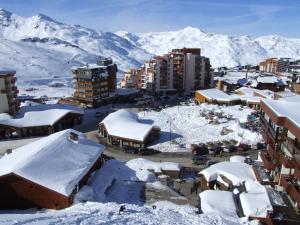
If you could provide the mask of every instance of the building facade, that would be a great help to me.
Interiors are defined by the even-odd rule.
[[[201,50],[198,48],[184,48],[180,49],[174,49],[170,52],[162,56],[156,56],[144,63],[144,64],[141,68],[141,76],[140,85],[135,85],[137,86],[149,94],[159,95],[188,93],[200,89],[211,88],[213,85],[213,72],[212,72],[209,58],[201,56]]]
[[[74,88],[74,92],[73,96],[75,100],[81,103],[79,104],[85,105],[89,107],[94,107],[100,105],[105,99],[109,97],[110,92],[115,91],[116,87],[116,78],[117,68],[116,64],[113,64],[111,59],[101,60],[98,64],[89,64],[85,66],[72,68]]]
[[[275,73],[277,72],[278,60],[277,58],[269,58],[259,64],[259,70],[262,72]]]
[[[279,189],[286,193],[291,202],[296,208],[300,209],[300,145],[299,141],[300,137],[300,132],[299,115],[298,115],[292,111],[300,107],[300,103],[290,102],[286,102],[278,100],[263,100],[261,103],[261,113],[262,135],[267,145],[267,151],[259,153],[259,157],[263,160],[265,170],[269,173],[271,179],[275,185],[279,185]]]
[[[17,79],[15,76],[16,72],[14,71],[4,70],[0,70],[0,113],[8,113],[12,115],[15,115],[19,109],[20,108],[20,104],[18,100],[17,99],[17,95],[19,92],[16,85],[15,84]]]
[[[131,69],[123,74],[125,75],[121,81],[121,88],[139,88],[141,87],[141,83],[142,69]]]

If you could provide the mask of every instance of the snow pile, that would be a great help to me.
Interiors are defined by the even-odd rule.
[[[246,158],[245,156],[241,156],[235,155],[237,156],[231,156],[229,160],[231,162],[235,162],[244,163]]]
[[[151,131],[153,127],[153,126],[142,122],[138,120],[138,115],[125,109],[122,109],[110,114],[99,124],[104,124],[107,130],[108,134],[116,137],[120,137],[132,140],[143,141],[144,141],[147,136]]]
[[[10,211],[1,213],[0,221],[1,225],[22,224],[80,224],[84,225],[91,224],[114,224],[121,225],[125,224],[138,225],[144,224],[151,225],[185,224],[218,225],[231,225],[248,224],[241,221],[237,218],[224,217],[214,214],[196,214],[194,207],[187,205],[182,206],[173,204],[169,202],[155,202],[156,209],[152,209],[152,205],[147,205],[141,206],[133,204],[126,204],[125,212],[121,215],[118,214],[120,204],[114,203],[104,203],[88,202],[86,203],[77,204],[67,209],[56,211],[25,211],[23,214],[18,211],[14,212]]]
[[[147,111],[138,113],[141,120],[154,121],[154,125],[160,126],[161,130],[160,137],[155,142],[151,144],[151,147],[161,151],[186,151],[189,145],[195,143],[205,143],[232,139],[237,141],[240,143],[251,144],[255,144],[262,141],[262,136],[258,133],[252,132],[248,129],[244,129],[239,125],[239,121],[246,121],[248,116],[253,110],[247,107],[242,108],[238,105],[234,106],[221,106],[209,104],[193,105],[186,106],[177,106],[166,108],[158,112],[154,111]],[[225,121],[219,124],[212,124],[208,122],[210,121],[200,114],[204,111],[211,111],[217,113],[222,113],[225,115],[231,115],[233,119]],[[232,131],[224,135],[220,134],[224,128]]]
[[[39,140],[23,146],[14,150],[11,154],[6,155],[0,159],[0,176],[3,176],[12,173],[62,194],[62,195],[69,196],[72,192],[77,184],[87,173],[101,155],[104,150],[104,146],[95,143],[89,140],[81,133],[71,129],[68,129],[48,136]],[[78,135],[78,141],[74,141],[69,138],[71,133],[74,133]]]
[[[149,160],[141,158],[137,158],[129,161],[126,164],[127,166],[135,171],[136,171],[136,176],[142,181],[148,181],[149,183],[149,171],[153,171],[155,173],[161,173],[165,170],[170,171],[180,171],[180,166],[178,163],[168,162],[160,162],[162,163],[157,162],[153,162]]]
[[[215,181],[218,179],[219,175],[225,176],[227,178],[232,182],[234,186],[238,186],[242,184],[245,181],[256,181],[256,179],[253,171],[251,166],[245,163],[235,162],[222,162],[215,164],[201,171],[199,174],[203,175],[208,182]]]
[[[203,213],[210,214],[215,214],[223,216],[226,216],[234,218],[238,217],[237,215],[237,211],[236,206],[234,200],[233,193],[227,191],[213,190],[206,190],[199,194],[201,203],[201,209]]]
[[[266,218],[268,213],[273,211],[273,207],[272,206],[269,198],[268,193],[265,187],[257,182],[250,181],[246,181],[248,182],[245,182],[246,192],[240,194],[240,200],[244,215],[248,217],[251,217]]]

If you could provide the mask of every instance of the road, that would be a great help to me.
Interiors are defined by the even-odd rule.
[[[87,132],[86,134],[89,139],[97,143],[98,143],[102,144],[106,146],[106,149],[104,153],[108,156],[110,156],[122,161],[127,161],[133,159],[142,157],[143,158],[156,162],[167,162],[165,161],[178,163],[181,165],[185,167],[191,167],[196,168],[200,170],[204,167],[202,166],[196,166],[192,164],[192,154],[190,151],[184,152],[165,152],[153,155],[148,156],[144,156],[133,154],[129,154],[122,151],[117,147],[109,145],[106,144],[104,139],[99,138],[98,135],[97,131]],[[250,151],[243,152],[225,153],[221,156],[209,156],[209,158],[214,160],[223,161],[229,160],[229,158],[233,155],[249,155],[252,159],[256,159],[257,157],[257,150],[248,150]]]

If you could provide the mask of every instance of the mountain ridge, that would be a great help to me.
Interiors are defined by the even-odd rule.
[[[201,48],[202,55],[210,58],[213,67],[225,66],[229,67],[247,64],[256,64],[265,58],[274,57],[279,57],[300,58],[300,39],[296,38],[288,38],[275,35],[268,35],[257,37],[252,37],[248,35],[228,35],[206,32],[198,28],[190,26],[174,31],[139,33],[133,33],[125,31],[109,32],[99,32],[93,29],[84,27],[80,25],[71,25],[56,20],[44,14],[40,14],[30,17],[22,17],[8,11],[0,8],[0,58],[2,67],[8,67],[17,69],[17,74],[22,73],[22,78],[27,80],[40,74],[42,78],[54,76],[70,77],[71,73],[70,67],[74,65],[83,65],[87,63],[94,63],[98,56],[107,57],[111,57],[118,65],[120,71],[124,71],[132,67],[137,67],[154,55],[159,55],[167,53],[173,48],[192,47]],[[55,68],[61,68],[56,71]]]

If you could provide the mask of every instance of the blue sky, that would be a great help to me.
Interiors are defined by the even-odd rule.
[[[237,35],[250,35],[255,36],[271,34],[275,34],[290,37],[300,37],[300,0],[202,0],[0,0],[0,7],[22,16],[30,16],[42,13],[47,15],[59,21],[74,24],[78,24],[99,30],[106,31],[126,30],[132,32],[142,32],[176,30],[189,26],[197,27],[205,31],[219,33]]]

